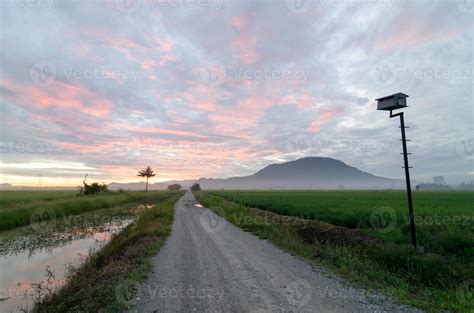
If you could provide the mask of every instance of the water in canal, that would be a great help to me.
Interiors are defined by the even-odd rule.
[[[59,232],[51,232],[46,236],[38,238],[28,236],[16,238],[0,249],[0,312],[13,312],[28,311],[32,309],[35,299],[39,296],[39,292],[46,294],[59,288],[64,285],[67,268],[71,266],[76,267],[82,263],[90,253],[96,251],[105,245],[114,234],[118,232],[132,221],[130,218],[123,220],[118,220],[97,226],[93,226],[71,229]]]

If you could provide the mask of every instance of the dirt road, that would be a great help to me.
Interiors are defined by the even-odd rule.
[[[153,259],[153,270],[146,281],[140,286],[137,300],[131,312],[341,312],[414,311],[409,308],[368,292],[348,287],[343,281],[283,251],[271,244],[230,224],[207,209],[198,207],[191,192],[187,192],[175,205],[175,218],[172,233],[166,244]]]

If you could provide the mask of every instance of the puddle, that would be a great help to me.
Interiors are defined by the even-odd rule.
[[[28,236],[14,240],[7,245],[9,247],[0,251],[0,312],[13,312],[28,311],[32,309],[35,297],[38,297],[38,291],[44,295],[56,290],[63,286],[68,267],[81,265],[90,253],[96,251],[103,247],[113,236],[133,220],[129,219],[113,222],[93,227],[80,227],[63,232],[54,232],[44,237],[36,237]]]

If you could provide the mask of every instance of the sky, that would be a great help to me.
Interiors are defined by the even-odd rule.
[[[408,94],[408,107],[405,111],[412,177],[418,182],[431,182],[433,176],[445,176],[448,184],[474,180],[473,26],[474,4],[473,0],[414,1],[382,0],[263,0],[259,1],[201,0],[115,0],[106,1],[26,0],[0,0],[1,39],[0,80],[0,183],[33,186],[78,186],[87,172],[90,180],[107,183],[139,181],[136,171],[150,164],[157,172],[154,182],[176,179],[216,178],[248,175],[267,165],[310,156],[334,157],[371,174],[394,178],[403,178],[399,122],[389,118],[388,112],[376,110],[376,98],[400,92]]]

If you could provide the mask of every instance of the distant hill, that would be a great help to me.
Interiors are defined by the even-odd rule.
[[[364,172],[341,161],[332,158],[322,157],[308,157],[280,164],[272,164],[266,167],[252,175],[243,177],[236,177],[225,179],[212,179],[202,178],[197,181],[203,189],[315,189],[383,189],[392,188],[396,189],[403,188],[403,181],[380,177]]]
[[[10,184],[6,183],[2,183],[1,185],[0,183],[0,190],[76,190],[79,188],[77,187],[65,187],[59,186],[49,187],[45,186],[41,187],[23,186],[14,186]]]
[[[0,190],[10,190],[14,187],[10,184],[6,183],[0,183]]]

